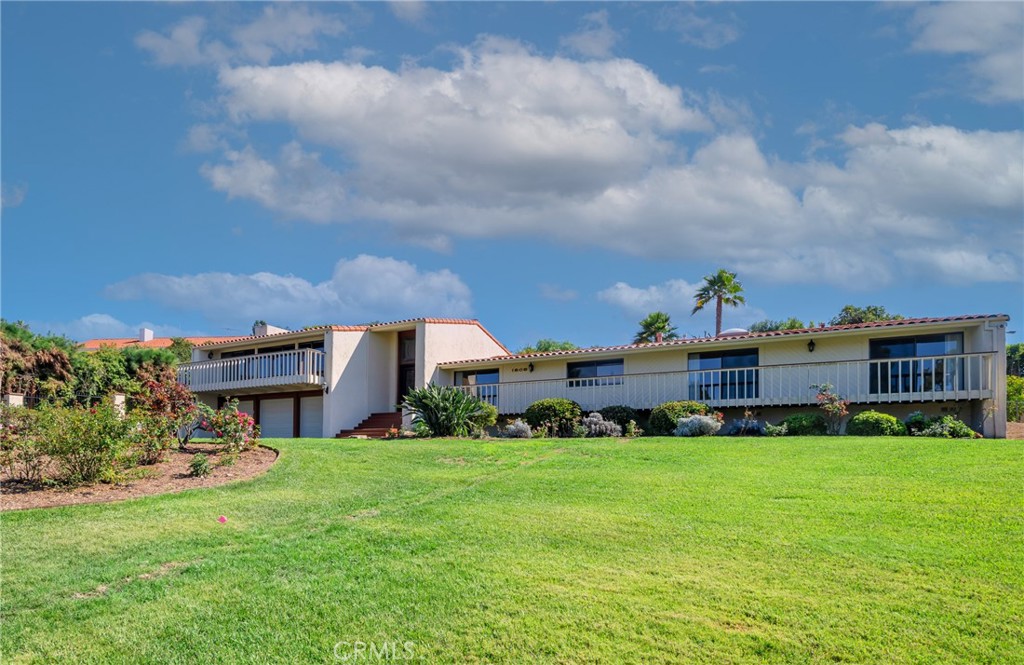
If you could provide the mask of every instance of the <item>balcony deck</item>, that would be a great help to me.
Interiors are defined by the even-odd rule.
[[[995,353],[978,353],[888,360],[868,360],[755,367],[751,368],[631,374],[580,379],[560,379],[465,386],[460,388],[496,406],[500,414],[520,414],[537,399],[556,397],[572,399],[589,411],[613,405],[627,405],[637,409],[650,409],[666,401],[693,400],[704,402],[716,408],[745,407],[797,406],[816,404],[816,391],[811,385],[829,383],[841,397],[860,404],[991,399],[995,383]]]
[[[178,381],[194,392],[223,392],[253,389],[258,390],[276,387],[297,386],[322,386],[325,375],[325,354],[321,351],[310,349],[298,349],[265,354],[185,364],[180,366],[177,373]]]

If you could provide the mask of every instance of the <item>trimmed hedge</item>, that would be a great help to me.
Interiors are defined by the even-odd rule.
[[[578,423],[582,415],[582,410],[579,404],[571,400],[562,398],[548,398],[536,401],[527,408],[523,415],[527,423],[533,428],[544,427],[550,427],[554,430],[553,434],[563,437],[571,437],[573,433],[573,426]]]
[[[807,413],[805,414],[793,414],[784,419],[781,424],[786,426],[786,434],[789,436],[825,436],[828,432],[828,427],[827,423],[822,415],[817,413]]]
[[[709,405],[694,401],[675,401],[661,404],[652,410],[648,426],[649,434],[655,436],[667,436],[674,435],[680,418],[696,415],[709,415],[713,412]]]
[[[891,415],[871,410],[867,410],[853,416],[847,424],[846,434],[856,436],[903,436],[907,435],[907,429],[903,422]]]
[[[639,422],[639,418],[636,410],[631,407],[623,405],[614,405],[602,408],[597,411],[601,415],[604,420],[613,422],[623,428],[626,427],[629,421]]]

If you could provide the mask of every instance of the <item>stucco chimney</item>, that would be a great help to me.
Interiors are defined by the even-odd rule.
[[[655,343],[659,343],[663,342],[663,333],[661,332],[656,332],[655,339]]]
[[[154,337],[154,332],[150,329],[142,327],[144,328],[140,328],[139,333],[138,340],[141,342],[145,342],[152,341]]]
[[[255,325],[253,330],[254,336],[263,336],[280,333],[288,332],[287,329],[263,323]]]

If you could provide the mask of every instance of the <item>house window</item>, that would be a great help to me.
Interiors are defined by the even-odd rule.
[[[460,371],[455,374],[455,385],[466,387],[465,390],[481,400],[497,406],[499,375],[499,369]]]
[[[965,382],[965,358],[946,358],[942,356],[958,355],[963,353],[963,333],[953,333],[869,340],[869,358],[874,361],[869,364],[869,394],[912,393],[963,390]]]
[[[713,352],[691,353],[688,358],[689,400],[714,402],[728,400],[757,398],[759,394],[759,353],[757,348]]]
[[[623,384],[624,361],[621,359],[602,360],[567,363],[567,387],[585,387],[619,385]]]

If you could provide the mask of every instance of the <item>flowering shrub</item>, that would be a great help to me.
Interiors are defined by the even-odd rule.
[[[777,437],[786,436],[788,432],[788,427],[784,421],[781,425],[773,425],[769,423],[765,423],[764,430],[764,435],[770,437]]]
[[[248,413],[238,411],[238,401],[232,398],[220,409],[212,414],[209,420],[201,422],[202,429],[210,432],[220,439],[229,453],[237,453],[250,448],[259,440],[259,429],[254,420]]]
[[[624,428],[624,436],[628,438],[635,438],[643,435],[643,430],[639,428],[635,420],[628,420]]]
[[[618,437],[622,436],[622,428],[616,423],[609,420],[605,420],[601,414],[597,412],[592,412],[581,421],[582,426],[586,431],[586,436],[591,438],[602,437]]]
[[[164,459],[166,452],[176,445],[176,431],[175,422],[167,418],[165,414],[156,414],[137,409],[133,414],[136,424],[131,436],[133,449],[136,455],[138,463],[144,465],[156,464]]]
[[[849,402],[834,392],[834,385],[827,383],[822,384],[815,384],[809,387],[817,390],[816,399],[825,419],[827,427],[827,435],[839,435],[843,419],[848,413]]]
[[[396,427],[391,427],[385,432],[384,439],[398,439],[401,435],[400,430]]]
[[[942,438],[981,438],[981,435],[975,432],[965,423],[953,415],[949,414],[931,420],[927,426],[914,434],[918,436]]]
[[[710,416],[697,415],[680,418],[677,422],[677,426],[674,432],[674,436],[683,437],[713,436],[718,432],[722,425],[721,419]]]
[[[184,447],[196,430],[200,417],[209,413],[202,413],[194,394],[186,387],[178,383],[174,372],[170,367],[145,365],[138,373],[140,388],[133,396],[137,407],[146,413],[146,429],[153,431],[155,435],[162,436],[165,431],[178,439],[179,447]],[[164,420],[166,425],[158,425],[155,420]],[[203,405],[206,412],[213,411]]]
[[[521,419],[516,419],[515,421],[498,430],[498,436],[502,438],[518,438],[527,439],[531,438],[533,434],[529,425]]]

